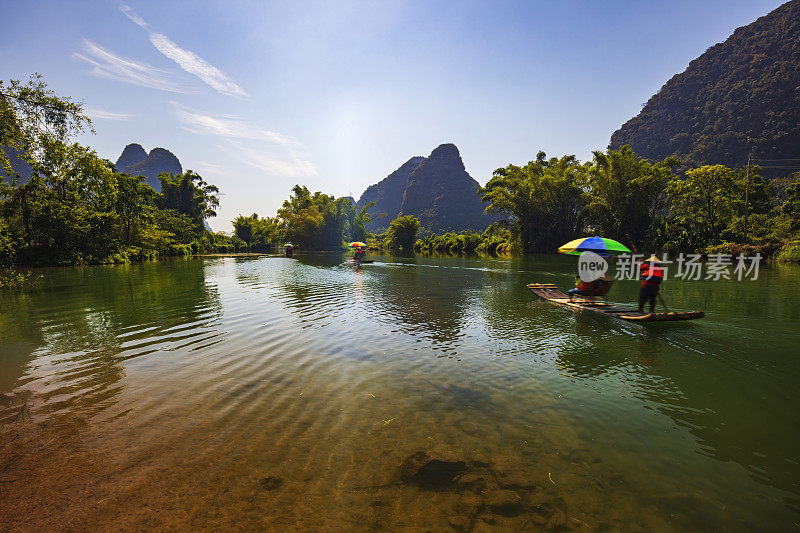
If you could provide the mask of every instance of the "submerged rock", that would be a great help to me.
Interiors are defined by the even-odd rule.
[[[274,490],[280,488],[283,484],[282,478],[273,476],[269,476],[261,479],[259,483],[262,489],[269,490]]]
[[[484,490],[487,486],[487,482],[485,478],[479,474],[471,472],[466,472],[455,479],[459,490],[466,490],[478,493]]]
[[[487,492],[485,496],[486,503],[490,510],[498,514],[509,515],[517,514],[521,509],[521,497],[517,492],[503,489],[495,489]]]
[[[404,481],[411,482],[422,487],[436,489],[446,488],[455,484],[455,478],[466,471],[466,465],[465,461],[450,457],[435,455],[425,451],[420,451],[405,459],[401,467],[401,477]]]
[[[547,530],[551,530],[562,527],[566,524],[566,515],[564,511],[557,508],[553,512],[550,516],[545,524],[544,529]]]
[[[457,531],[467,531],[471,529],[472,521],[469,517],[460,515],[452,515],[448,518],[448,522],[451,527]]]

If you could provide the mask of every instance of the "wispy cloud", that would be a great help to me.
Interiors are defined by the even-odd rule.
[[[163,34],[153,33],[150,36],[150,41],[162,54],[176,62],[182,69],[196,76],[220,93],[228,95],[247,96],[247,93],[243,90],[224,73],[189,50],[181,48]]]
[[[132,21],[141,27],[147,29],[149,25],[141,17],[136,14],[130,6],[123,4],[120,6],[120,10]]]
[[[191,109],[172,101],[175,115],[182,124],[183,129],[192,133],[219,137],[224,141],[216,147],[234,156],[237,161],[256,168],[269,175],[290,178],[300,178],[318,175],[314,164],[304,157],[305,147],[295,138],[278,133],[244,120],[234,115],[214,114]],[[202,165],[211,170],[217,170],[216,165],[208,163]]]
[[[165,56],[175,62],[185,71],[196,76],[206,84],[223,94],[233,96],[247,96],[246,92],[225,73],[193,52],[179,46],[163,34],[150,31],[148,23],[133,11],[132,7],[122,4],[119,9],[132,21],[149,32],[150,43]]]
[[[112,120],[121,121],[128,120],[135,116],[132,114],[122,113],[118,113],[95,108],[87,106],[84,110],[88,116],[94,119]]]
[[[294,150],[289,150],[282,153],[278,153],[260,148],[252,148],[237,141],[227,140],[226,145],[218,145],[219,149],[235,154],[240,161],[262,171],[266,174],[288,178],[301,178],[315,176],[319,173],[313,163],[303,158]]]
[[[198,168],[203,168],[208,170],[215,171],[219,172],[224,170],[223,166],[213,163],[202,161],[200,161],[195,164]]]
[[[229,138],[246,139],[267,141],[283,145],[297,144],[296,140],[278,133],[240,119],[234,115],[214,114],[200,112],[189,109],[176,102],[172,102],[177,117],[183,124],[184,129],[193,133],[214,135]]]
[[[166,78],[163,71],[145,63],[115,55],[94,42],[84,39],[83,53],[75,53],[74,56],[93,66],[92,73],[97,76],[151,88],[178,93],[188,92]]]

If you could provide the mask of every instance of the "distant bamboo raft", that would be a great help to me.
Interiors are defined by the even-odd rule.
[[[573,301],[554,284],[545,284],[533,283],[527,285],[529,290],[544,300],[572,309],[590,311],[602,314],[623,320],[635,322],[676,321],[699,319],[705,316],[704,311],[643,313],[633,309],[620,307],[606,302],[591,301],[578,297]]]

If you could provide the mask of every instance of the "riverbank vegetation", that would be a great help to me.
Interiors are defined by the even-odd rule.
[[[771,182],[761,177],[761,168],[755,167],[748,172],[719,165],[709,165],[689,170],[682,176],[673,171],[681,163],[672,157],[653,163],[638,157],[628,146],[618,151],[595,152],[592,161],[580,164],[573,156],[549,159],[540,151],[535,160],[522,167],[512,165],[496,170],[480,194],[488,210],[504,217],[503,223],[510,231],[509,247],[518,252],[551,252],[561,244],[582,235],[600,234],[646,250],[673,253],[757,253],[782,260],[796,260],[800,246],[800,175]]]
[[[113,164],[97,155],[91,148],[72,142],[75,136],[92,128],[79,103],[55,95],[38,75],[25,82],[0,83],[0,164],[6,178],[0,181],[0,267],[111,263],[150,259],[161,256],[272,250],[288,241],[305,250],[344,250],[348,241],[365,241],[375,248],[408,253],[551,253],[560,245],[579,236],[601,234],[646,251],[676,253],[757,253],[783,261],[800,261],[800,174],[768,181],[757,166],[748,172],[719,165],[706,165],[677,174],[680,161],[671,157],[655,163],[640,158],[628,147],[594,153],[591,161],[581,162],[573,155],[548,158],[543,151],[524,166],[510,165],[497,169],[478,193],[488,212],[501,218],[482,233],[469,232],[432,234],[413,216],[399,216],[382,235],[371,235],[365,230],[373,203],[358,209],[350,197],[338,198],[297,184],[274,218],[243,214],[233,220],[233,236],[208,231],[205,220],[216,215],[220,190],[192,171],[160,175],[160,192],[147,185],[143,177],[117,172]],[[30,171],[20,176],[20,161]]]
[[[653,163],[638,157],[628,146],[616,151],[594,152],[592,161],[581,163],[572,155],[548,158],[543,151],[525,166],[510,165],[498,169],[479,193],[489,212],[501,216],[501,221],[492,225],[482,234],[467,232],[436,235],[422,229],[414,250],[429,253],[552,253],[560,245],[577,237],[599,234],[651,252],[712,254],[719,253],[753,255],[757,253],[783,261],[800,261],[800,172],[786,179],[770,180],[763,178],[759,167],[752,167],[749,172],[720,165],[705,165],[677,175],[678,159],[669,158]]]
[[[237,244],[224,235],[210,233],[204,226],[205,219],[215,216],[218,204],[218,189],[190,170],[178,175],[160,174],[161,192],[157,192],[145,182],[143,177],[116,172],[113,163],[99,157],[91,148],[73,142],[75,135],[91,129],[91,121],[83,112],[82,105],[54,94],[39,76],[33,76],[26,84],[13,80],[7,84],[0,83],[0,147],[0,162],[5,179],[0,179],[0,267],[116,263],[155,258],[161,255],[185,255],[207,251],[228,251]]]

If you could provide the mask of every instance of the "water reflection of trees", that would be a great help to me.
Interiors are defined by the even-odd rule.
[[[561,371],[575,379],[623,380],[634,396],[658,410],[695,437],[698,452],[723,462],[733,462],[745,468],[757,481],[797,495],[796,479],[800,476],[800,466],[793,462],[797,457],[794,434],[800,425],[798,411],[785,407],[796,403],[797,366],[785,355],[796,352],[799,284],[796,275],[787,278],[786,271],[772,266],[757,282],[670,282],[664,285],[666,302],[681,309],[700,308],[710,312],[710,321],[642,325],[630,324],[592,313],[574,313],[538,300],[523,288],[528,282],[553,282],[566,289],[573,280],[569,262],[537,257],[511,260],[508,274],[493,281],[484,298],[486,330],[497,352],[549,356]],[[634,305],[638,283],[617,282],[610,299]],[[798,506],[795,498],[788,505]]]
[[[366,266],[360,271],[340,266],[343,256],[300,261],[301,265],[315,270],[288,269],[276,276],[276,285],[285,295],[286,306],[303,317],[315,310],[323,317],[335,316],[349,305],[360,305],[352,290],[359,287],[364,305],[355,316],[367,337],[370,323],[383,322],[388,330],[427,340],[442,354],[457,354],[468,338],[477,340],[494,353],[545,357],[574,379],[622,380],[638,400],[652,406],[694,436],[698,453],[740,465],[762,482],[796,494],[797,465],[777,467],[781,460],[795,458],[793,428],[800,427],[797,413],[785,406],[795,404],[793,393],[797,373],[777,360],[781,353],[791,353],[797,334],[785,340],[764,338],[755,331],[732,337],[731,331],[739,331],[736,321],[709,320],[699,323],[635,325],[590,313],[574,313],[539,301],[523,287],[532,281],[555,282],[563,287],[572,282],[571,264],[561,259],[515,259],[504,264],[468,259],[376,259],[399,264]],[[668,302],[685,309],[709,301],[713,310],[729,309],[748,317],[738,300],[757,297],[769,286],[738,288],[722,296],[719,283],[692,286],[687,283],[667,284]],[[611,300],[633,302],[637,293],[635,281],[617,286]],[[475,317],[480,319],[486,339],[469,330]],[[757,338],[774,347],[765,354],[753,345]],[[781,332],[792,320],[790,312],[782,322],[771,326]],[[773,295],[782,302],[787,295]]]
[[[49,269],[45,274],[45,284],[41,291],[4,296],[0,303],[0,367],[2,376],[15,376],[0,383],[4,388],[22,396],[35,395],[42,414],[64,411],[88,417],[112,404],[122,388],[125,374],[123,363],[126,359],[144,356],[164,348],[171,336],[164,331],[186,324],[210,320],[219,313],[219,298],[214,288],[205,283],[204,262],[191,260],[108,267]]]
[[[237,269],[237,281],[248,287],[271,285],[278,289],[277,298],[305,323],[312,319],[320,319],[325,325],[344,313],[357,313],[356,319],[367,335],[370,321],[382,322],[392,330],[426,339],[434,344],[434,348],[448,354],[455,353],[464,332],[467,309],[471,306],[470,295],[475,291],[480,291],[486,282],[486,273],[474,267],[473,260],[458,258],[437,261],[432,264],[423,258],[408,257],[404,258],[375,257],[376,264],[353,267],[343,263],[348,254],[316,254],[300,256],[278,267],[265,267],[258,269]]]
[[[585,314],[576,318],[574,331],[585,343],[576,341],[559,350],[557,364],[572,376],[605,379],[616,375],[623,377],[635,397],[650,405],[695,437],[699,453],[724,463],[733,462],[748,470],[752,479],[795,495],[785,503],[797,509],[800,501],[796,483],[800,470],[796,460],[796,439],[790,437],[800,425],[800,415],[785,406],[796,403],[794,377],[765,374],[760,366],[768,362],[764,360],[749,366],[746,354],[758,351],[750,338],[731,339],[720,333],[701,329],[699,324],[655,324],[621,329],[615,333],[611,325],[597,323],[605,317],[590,317]],[[605,327],[613,332],[599,335],[598,330]],[[762,351],[766,359],[776,354]]]
[[[374,314],[378,320],[390,323],[402,333],[417,335],[432,342],[434,348],[448,355],[456,355],[468,327],[469,311],[476,293],[480,292],[487,281],[486,271],[476,269],[475,261],[459,258],[440,259],[431,265],[425,258],[403,258],[401,264],[396,264],[380,270],[374,278],[370,279],[368,298]]]

